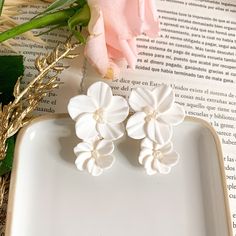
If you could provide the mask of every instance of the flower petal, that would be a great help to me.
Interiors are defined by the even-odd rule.
[[[158,121],[154,119],[151,119],[147,124],[146,130],[148,138],[149,138],[153,141],[159,144],[163,144],[170,140],[172,136],[173,130],[172,132],[172,127],[164,123]]]
[[[159,118],[163,121],[168,124],[174,125],[178,125],[178,124],[182,123],[185,117],[185,112],[183,108],[183,107],[178,104],[173,104],[173,106],[167,111],[159,116]]]
[[[105,76],[109,67],[109,62],[108,51],[107,51],[105,35],[104,22],[103,14],[101,10],[97,4],[91,4],[90,7],[91,14],[91,18],[89,22],[88,28],[90,35],[87,40],[84,51],[85,56],[88,60],[91,65],[96,68],[99,73],[103,76]]]
[[[114,61],[110,60],[109,62],[109,66],[106,73],[104,77],[104,79],[108,79],[110,80],[114,79],[118,79],[120,71],[120,66],[117,65]]]
[[[102,170],[99,166],[95,165],[94,166],[91,173],[93,177],[94,176],[98,176],[102,174],[103,172],[103,168]]]
[[[154,97],[151,91],[147,89],[143,88],[135,88],[137,89],[133,89],[130,95],[129,99],[129,103],[131,107],[134,111],[140,111],[138,112],[144,111],[145,108],[154,108],[155,106],[155,102]]]
[[[157,173],[157,172],[154,168],[153,170],[152,164],[153,166],[152,162],[153,164],[153,156],[149,156],[143,160],[144,164],[144,166],[146,170],[147,175],[153,175]]]
[[[75,164],[79,170],[82,170],[80,171],[84,170],[86,165],[85,165],[88,159],[91,158],[91,152],[80,152],[82,153],[77,153],[77,158],[75,162]]]
[[[114,140],[118,139],[123,136],[124,132],[124,129],[123,124],[118,124],[102,123],[98,123],[97,125],[97,129],[101,137],[108,140]]]
[[[162,113],[168,110],[173,105],[175,97],[174,98],[174,93],[172,88],[171,87],[164,84],[160,85],[153,90],[152,89],[152,93],[155,98],[155,107],[157,108],[158,112]]]
[[[102,140],[98,142],[96,148],[97,152],[98,150],[99,155],[103,156],[106,155],[110,155],[114,150],[114,146],[113,142],[112,142],[108,140]]]
[[[91,143],[85,142],[80,142],[74,149],[75,154],[81,152],[89,152],[93,150],[93,145]]]
[[[151,149],[149,150],[153,150],[156,144],[156,143],[151,140],[148,138],[144,138],[141,142],[141,149],[146,148]]]
[[[156,8],[157,9],[156,5],[155,7],[155,1],[153,0],[139,0],[140,14],[142,17],[142,33],[144,32],[147,36],[152,37],[157,37],[159,32],[159,26],[157,14]]]
[[[102,174],[103,170],[101,168],[96,165],[95,160],[96,159],[92,158],[87,162],[87,169],[90,174],[94,176],[98,176]]]
[[[106,73],[106,65],[108,65],[108,59],[126,58],[131,66],[134,66],[134,62],[136,61],[136,50],[133,45],[134,43],[129,41],[144,33],[152,37],[156,37],[158,33],[159,29],[157,14],[156,8],[154,4],[154,0],[137,0],[133,1],[121,0],[117,1],[99,0],[87,0],[90,9],[91,17],[88,27],[90,35],[87,41],[85,49],[85,53],[88,59],[104,76]],[[111,52],[110,48],[115,49],[118,53]],[[109,47],[106,49],[106,44]],[[113,55],[109,58],[108,55]]]
[[[136,139],[141,139],[145,137],[145,129],[144,131],[145,120],[146,114],[143,112],[138,112],[136,113],[130,117],[127,123],[126,128],[129,137]]]
[[[119,42],[120,47],[124,57],[127,61],[129,66],[134,70],[135,68],[136,63],[137,59],[137,56],[133,50],[133,47],[130,46],[129,41],[122,39],[120,39]]]
[[[68,106],[68,110],[70,117],[75,120],[79,117],[78,116],[82,114],[82,113],[93,112],[96,110],[96,107],[92,99],[89,97],[85,95],[78,95],[80,96],[76,96],[70,99]]]
[[[164,157],[160,162],[165,165],[169,167],[175,166],[178,163],[179,159],[179,154],[177,152],[173,151],[169,153],[164,155]]]
[[[173,143],[171,142],[169,142],[167,143],[162,146],[158,147],[158,150],[164,154],[165,156],[168,152],[169,153],[173,151]]]
[[[169,174],[171,170],[171,167],[169,167],[161,163],[160,163],[158,159],[155,159],[153,162],[153,168],[159,172],[159,173],[164,174]]]
[[[142,148],[139,155],[139,162],[142,166],[144,163],[145,158],[149,157],[147,156],[152,156],[152,149],[146,148]]]
[[[87,95],[93,98],[94,102],[96,103],[99,108],[105,108],[110,104],[112,97],[112,91],[108,84],[107,84],[103,82],[97,82],[93,84],[88,88]]]
[[[103,169],[107,169],[111,168],[113,164],[115,159],[114,158],[113,156],[100,156],[100,157],[96,159],[96,162],[99,167]]]
[[[87,166],[86,166],[89,173],[91,173],[95,164],[95,159],[94,158],[90,158],[87,163]]]
[[[76,123],[76,134],[80,139],[87,140],[93,138],[98,135],[98,132],[96,130],[96,122],[94,118],[93,119],[93,114],[89,113],[85,113],[85,114],[80,115]]]
[[[127,102],[123,97],[117,96],[113,96],[110,104],[106,111],[106,121],[110,123],[120,123],[124,121],[128,115],[129,113],[129,107]]]

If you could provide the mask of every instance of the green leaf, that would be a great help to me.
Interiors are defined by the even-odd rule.
[[[5,159],[2,161],[0,161],[0,176],[1,176],[11,171],[13,162],[14,151],[15,141],[15,137],[12,137],[7,140],[7,153]]]
[[[47,34],[50,32],[51,32],[56,29],[61,28],[62,28],[68,25],[68,24],[69,23],[66,22],[62,23],[58,25],[54,26],[56,27],[49,28],[49,29],[38,34],[36,34],[34,35],[38,37],[39,36],[41,36]]]
[[[78,31],[77,30],[73,30],[70,32],[72,32],[74,36],[77,40],[79,43],[85,44],[86,40],[82,34]]]
[[[90,18],[90,10],[88,5],[86,3],[82,8],[78,9],[74,15],[68,20],[68,25],[69,29],[73,34],[77,40],[79,42],[83,44],[87,41],[86,40],[82,34],[77,29],[77,28],[82,27],[88,25]]]
[[[1,16],[4,4],[5,0],[0,0],[0,16]]]
[[[0,98],[0,103],[4,104],[8,104],[13,98],[13,94],[14,86],[18,78],[23,75],[24,70],[23,61],[23,57],[21,56],[0,56],[0,93],[1,91]]]
[[[74,3],[78,1],[76,0],[57,0],[55,1],[50,5],[49,6],[45,11],[37,15],[36,17],[44,15],[47,13],[49,13],[53,11],[57,10],[63,7],[65,7]]]
[[[89,22],[90,18],[90,9],[88,5],[86,3],[82,8],[78,9],[74,15],[68,20],[68,25],[70,30],[74,30],[77,26],[87,26]]]
[[[53,2],[44,12],[44,13],[47,12],[55,10],[61,7],[67,6],[77,1],[75,0],[57,0]]]

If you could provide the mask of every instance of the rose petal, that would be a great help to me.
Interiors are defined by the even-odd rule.
[[[91,65],[97,69],[99,73],[103,76],[105,76],[109,67],[109,62],[108,53],[106,45],[103,14],[101,10],[98,6],[97,4],[92,4],[91,2],[90,9],[91,13],[91,17],[89,23],[88,28],[90,35],[87,40],[86,43],[84,51],[85,56],[88,60]]]
[[[159,29],[156,7],[155,6],[153,0],[137,0],[133,1],[121,0],[117,1],[99,0],[87,0],[91,14],[91,19],[88,26],[90,36],[87,41],[85,49],[85,53],[88,59],[99,71],[104,76],[106,73],[106,69],[111,59],[125,57],[132,68],[136,60],[136,46],[132,40],[143,33],[152,37],[156,37],[158,35]],[[112,56],[109,59],[107,55]],[[106,51],[106,45],[108,46]]]
[[[172,135],[172,127],[164,123],[156,121],[158,120],[152,119],[151,119],[151,120],[147,122],[146,132],[148,137],[149,138],[153,141],[160,144],[163,144],[167,142],[171,139]]]
[[[80,115],[76,123],[76,135],[81,139],[86,140],[91,139],[98,135],[98,133],[96,130],[96,122],[94,118],[93,119],[93,114],[89,113],[84,114]]]
[[[88,26],[88,30],[90,35],[99,35],[104,32],[104,24],[102,11],[100,6],[98,5],[100,4],[96,4],[96,0],[94,2],[90,0],[88,0],[89,4],[91,14],[90,19]]]
[[[108,140],[101,140],[101,142],[100,140],[96,146],[96,150],[98,151],[99,155],[103,156],[110,155],[114,150],[114,146],[113,142],[112,142]]]
[[[159,117],[161,120],[168,124],[174,125],[178,125],[178,124],[182,123],[185,117],[185,112],[183,108],[183,107],[178,104],[173,104],[173,105],[169,110],[164,113],[162,113]]]
[[[116,60],[118,59],[118,60],[123,58],[123,55],[121,51],[117,50],[117,49],[112,47],[112,46],[107,45],[108,53],[109,57]]]
[[[147,89],[143,88],[135,88],[137,89],[133,89],[130,95],[129,99],[129,103],[131,107],[134,111],[144,111],[145,108],[154,108],[155,106],[155,102],[154,97],[151,91]]]
[[[110,60],[109,62],[109,66],[107,72],[104,77],[104,79],[110,79],[110,80],[114,79],[118,79],[119,74],[120,72],[120,68],[114,61]]]
[[[143,15],[142,20],[142,33],[144,33],[148,36],[153,38],[158,36],[159,32],[159,24],[157,14],[157,8],[154,0],[139,0],[140,10],[140,15]]]
[[[115,159],[114,158],[113,156],[101,156],[97,158],[96,161],[97,165],[101,168],[103,169],[107,169],[111,168],[113,164]]]
[[[155,107],[158,111],[158,112],[162,113],[168,110],[173,105],[174,101],[174,93],[171,87],[163,84],[155,88],[152,92],[152,93],[155,98]]]
[[[90,158],[91,158],[91,152],[80,152],[82,153],[77,153],[77,158],[75,162],[76,167],[80,170],[81,170],[81,171],[85,169],[85,165],[87,160]]]
[[[88,88],[87,95],[93,98],[94,102],[96,103],[99,108],[105,108],[110,104],[112,97],[112,91],[110,87],[106,83],[102,82],[97,82],[93,84]]]
[[[160,162],[165,165],[169,167],[175,166],[178,163],[179,159],[179,154],[177,152],[173,151],[169,153],[164,155],[164,156],[163,160],[162,158]]]
[[[113,96],[111,102],[107,109],[106,114],[106,121],[109,123],[120,123],[124,121],[128,115],[129,113],[129,107],[127,102],[123,97],[117,96]]]
[[[122,50],[124,57],[127,61],[129,66],[134,70],[135,68],[136,63],[137,59],[137,55],[134,52],[132,47],[130,47],[130,45],[128,41],[123,39],[122,38],[119,42],[121,50]]]
[[[126,128],[129,137],[136,139],[141,139],[145,137],[145,129],[144,131],[145,120],[146,114],[143,112],[138,112],[136,113],[130,117],[127,123]]]
[[[93,112],[96,110],[96,107],[92,99],[89,97],[85,95],[78,95],[80,96],[76,96],[70,99],[68,106],[68,111],[72,119],[76,120],[78,117],[78,116],[82,114],[82,113]]]
[[[101,137],[108,140],[114,140],[118,139],[123,136],[124,132],[124,129],[123,124],[118,124],[102,123],[98,123],[97,125],[97,129]]]

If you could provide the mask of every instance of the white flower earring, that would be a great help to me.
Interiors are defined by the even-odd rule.
[[[123,97],[117,96],[113,96],[111,88],[106,83],[100,82],[96,82],[88,88],[87,95],[80,95],[72,98],[68,105],[68,111],[70,115],[76,122],[75,128],[76,134],[82,141],[74,148],[74,152],[77,157],[75,164],[80,171],[87,170],[91,175],[96,176],[101,175],[105,169],[110,169],[115,160],[112,154],[114,150],[114,141],[122,137],[125,130],[122,122],[126,119],[129,113],[129,106],[127,102]],[[168,174],[173,166],[177,165],[179,158],[179,154],[173,150],[173,145],[171,141],[173,130],[172,126],[180,124],[184,120],[185,114],[184,109],[179,105],[175,103],[175,98],[173,90],[166,85],[161,85],[152,90],[141,88],[134,89],[130,95],[129,101],[130,107],[136,112],[128,120],[126,127],[128,135],[135,139],[143,139],[141,143],[141,149],[139,157],[139,163],[143,165],[148,175],[152,175],[157,173]]]
[[[140,164],[144,166],[148,175],[152,175],[158,173],[166,174],[170,172],[171,168],[176,165],[179,159],[179,155],[173,150],[173,146],[170,141],[172,137],[173,130],[172,126],[180,124],[184,120],[185,114],[184,110],[180,105],[175,103],[175,96],[173,90],[168,86],[163,84],[152,90],[150,90],[143,88],[134,89],[131,93],[129,99],[129,103],[131,107],[135,112],[129,119],[126,127],[128,135],[132,138],[137,139],[143,139],[139,159]]]
[[[159,143],[154,142],[147,138],[145,138],[141,143],[141,150],[139,156],[139,163],[144,166],[145,170],[148,175],[153,175],[158,173],[158,172],[162,174],[166,174],[170,173],[172,167],[176,165],[178,163],[179,159],[179,154],[173,150],[173,146],[172,142],[167,142],[167,143],[163,145],[157,144]]]
[[[76,165],[79,170],[82,171],[86,169],[90,174],[94,176],[98,176],[102,173],[104,169],[108,169],[111,168],[114,162],[114,157],[111,155],[114,150],[114,145],[112,141],[110,141],[102,139],[103,140],[92,140],[80,142],[74,149],[74,153],[76,154],[77,158],[75,162]]]
[[[100,82],[96,82],[89,87],[86,95],[79,95],[71,99],[68,105],[68,111],[72,119],[76,121],[76,134],[82,141],[73,149],[77,157],[75,164],[80,171],[87,169],[89,173],[95,176],[102,174],[103,170],[111,167],[115,159],[111,155],[114,149],[113,141],[123,137],[125,129],[122,122],[126,119],[129,113],[129,107],[127,102],[122,96],[113,96],[111,88],[106,83]]]

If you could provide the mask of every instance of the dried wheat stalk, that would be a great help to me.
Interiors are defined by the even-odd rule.
[[[0,103],[0,160],[3,160],[5,157],[7,149],[6,143],[7,139],[17,133],[20,128],[30,121],[29,114],[36,108],[38,104],[45,95],[54,88],[58,87],[59,83],[57,80],[58,75],[67,67],[58,63],[60,60],[65,58],[70,59],[75,58],[78,54],[71,54],[79,44],[74,44],[69,39],[66,43],[58,46],[49,54],[43,57],[38,57],[35,62],[35,66],[39,72],[39,75],[29,83],[25,89],[21,92],[20,85],[21,78],[19,78],[14,88],[14,92],[13,94],[15,98],[13,102],[3,106]]]
[[[2,14],[0,17],[0,32],[3,32],[18,25],[17,24],[17,23],[13,18],[21,13],[21,11],[20,11],[22,7],[23,6],[31,4],[38,4],[44,2],[44,4],[47,3],[53,2],[53,0],[47,0],[49,1],[41,0],[5,0],[5,1]],[[28,32],[23,35],[27,38],[32,41],[40,43],[45,43],[39,38],[41,37],[35,37],[32,32]],[[16,51],[16,50],[12,45],[16,43],[15,39],[11,39],[6,42],[3,43],[3,45],[11,49],[13,50],[11,51]]]
[[[5,196],[6,198],[7,191],[8,193],[7,189],[9,188],[10,180],[10,174],[6,174],[6,175],[0,177],[0,207],[1,209],[3,202]]]

